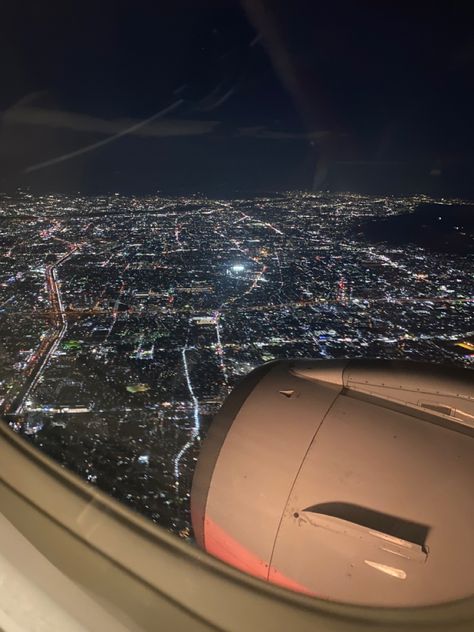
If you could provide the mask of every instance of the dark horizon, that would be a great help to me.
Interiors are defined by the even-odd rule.
[[[146,194],[159,190],[173,195],[197,192],[230,197],[234,191],[325,190],[398,195],[418,194],[474,199],[474,137],[472,115],[474,49],[471,42],[472,8],[458,2],[414,6],[401,2],[336,2],[325,8],[312,3],[254,0],[204,0],[151,3],[107,0],[99,4],[51,1],[46,7],[29,2],[7,7],[1,28],[2,78],[0,144],[0,190],[11,191],[20,185],[42,192],[62,192]]]

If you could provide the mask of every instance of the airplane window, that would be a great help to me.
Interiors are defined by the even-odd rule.
[[[240,1],[7,3],[1,25],[0,230],[0,414],[17,434],[71,471],[165,529],[250,574],[303,593],[356,604],[423,605],[462,598],[472,593],[473,574],[458,567],[473,561],[472,543],[463,546],[474,511],[468,487],[473,475],[474,242],[471,9],[458,2],[441,3],[440,8],[395,3]],[[449,498],[445,516],[466,512],[447,532],[438,526],[441,499]],[[425,582],[425,571],[450,578],[450,585]],[[324,588],[317,578],[318,564],[327,569]]]

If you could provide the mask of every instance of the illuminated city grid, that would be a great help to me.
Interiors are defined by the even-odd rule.
[[[21,195],[1,198],[0,215],[0,403],[10,425],[60,462],[109,493],[182,537],[190,536],[189,499],[192,475],[202,439],[211,419],[232,386],[255,366],[278,357],[342,358],[349,357],[407,358],[472,365],[474,356],[472,302],[474,283],[472,258],[438,253],[411,245],[392,247],[363,240],[355,227],[361,219],[405,212],[430,199],[424,196],[401,198],[319,193],[290,193],[253,199],[213,200],[200,197],[74,197]]]

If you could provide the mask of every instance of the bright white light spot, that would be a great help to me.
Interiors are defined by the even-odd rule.
[[[140,455],[138,458],[138,462],[144,464],[149,464],[149,456],[147,455]]]
[[[236,272],[240,272],[244,271],[245,267],[244,265],[240,264],[236,264],[232,266],[232,271]]]
[[[364,560],[365,563],[373,568],[398,579],[406,579],[407,575],[405,571],[401,569],[399,569],[382,564],[372,561],[368,560]]]

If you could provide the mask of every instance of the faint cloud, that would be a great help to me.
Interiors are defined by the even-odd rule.
[[[138,126],[139,121],[127,118],[108,120],[95,117],[84,114],[53,109],[49,109],[31,106],[18,105],[5,112],[3,118],[3,124],[32,125],[81,132],[95,133],[113,136],[121,133],[124,129],[129,130],[129,134],[142,137],[162,137],[193,136],[209,134],[219,125],[219,121],[213,121],[166,118],[150,122],[142,126]]]

